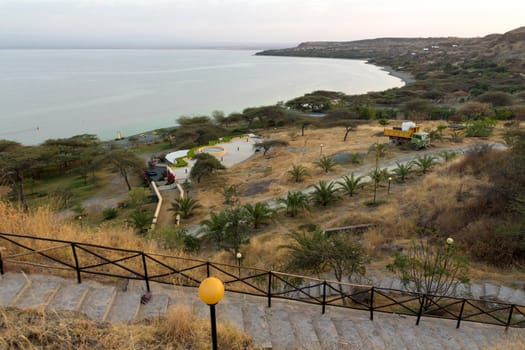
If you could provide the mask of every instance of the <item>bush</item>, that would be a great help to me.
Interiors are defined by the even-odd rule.
[[[487,137],[491,134],[496,123],[495,121],[489,118],[485,118],[481,120],[472,120],[468,122],[467,127],[465,132],[465,136],[470,137]]]
[[[102,212],[102,213],[104,220],[111,220],[117,217],[118,213],[118,209],[116,208],[111,207],[109,208],[105,208]]]

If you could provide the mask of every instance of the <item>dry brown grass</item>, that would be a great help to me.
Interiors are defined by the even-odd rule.
[[[6,308],[0,309],[0,349],[90,349],[210,349],[210,330],[209,321],[197,318],[190,308],[182,306],[177,306],[170,309],[166,317],[151,319],[131,324],[123,323],[112,324],[95,322],[80,313],[63,311],[55,312],[47,312],[35,310],[21,310],[13,308]],[[250,349],[258,348],[249,336],[227,324],[218,323],[218,344],[221,349],[231,349],[235,350]]]

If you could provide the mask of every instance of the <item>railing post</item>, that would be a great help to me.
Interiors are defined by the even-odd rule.
[[[325,314],[326,298],[326,279],[323,283],[323,290],[322,307],[322,314]]]
[[[206,263],[207,278],[208,277],[210,277],[210,264],[208,260]]]
[[[144,272],[144,277],[146,284],[147,292],[150,292],[150,287],[148,274],[146,261],[146,257],[144,252],[142,252],[141,255],[142,255],[142,259]]]
[[[71,246],[74,259],[75,263],[75,267],[77,276],[77,281],[80,285],[81,281],[81,271],[79,265],[78,258],[75,246],[75,243],[71,243]]]
[[[512,318],[513,310],[515,306],[516,305],[512,304],[510,309],[509,314],[506,325],[505,330],[505,332],[507,332],[509,327],[512,320]]]
[[[463,299],[462,302],[459,315],[458,318],[456,328],[459,328],[460,327],[460,323],[462,318],[462,315],[463,313],[466,300],[467,299]]]
[[[4,248],[0,247],[0,274],[3,275],[4,275],[4,269],[2,255],[2,249]]]
[[[268,308],[271,308],[271,304],[272,286],[272,273],[273,272],[269,271],[268,278],[268,289],[267,294]]]
[[[374,286],[372,286],[371,291],[370,308],[370,320],[373,321],[374,302]]]
[[[421,302],[417,317],[416,324],[417,327],[419,324],[425,302],[426,298],[426,294],[424,294],[422,299]]]

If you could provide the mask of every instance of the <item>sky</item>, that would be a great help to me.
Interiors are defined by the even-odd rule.
[[[446,36],[475,37],[495,33],[502,33],[525,25],[525,1],[519,0],[290,0],[0,0],[0,47],[191,47],[195,46],[248,45],[292,46],[304,41],[342,41],[384,37],[413,37]]]

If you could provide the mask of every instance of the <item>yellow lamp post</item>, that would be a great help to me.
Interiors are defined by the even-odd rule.
[[[208,277],[202,281],[199,287],[198,291],[199,297],[202,301],[210,306],[211,325],[212,345],[212,350],[217,350],[217,339],[216,322],[215,305],[221,300],[224,295],[224,285],[220,279],[213,277]]]

